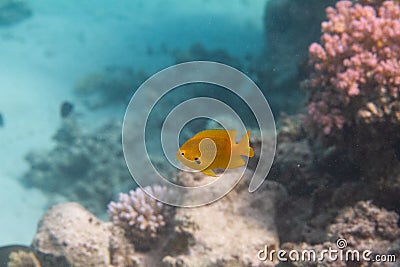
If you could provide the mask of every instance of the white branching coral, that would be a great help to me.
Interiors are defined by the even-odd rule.
[[[166,224],[166,220],[168,219],[170,210],[168,206],[147,195],[140,187],[135,190],[131,190],[128,194],[124,193],[119,193],[119,202],[111,202],[108,206],[108,212],[111,222],[123,228],[128,236],[132,239],[136,248],[141,249],[148,249],[152,242],[156,239],[159,232]],[[159,198],[166,194],[166,189],[160,186],[155,186],[151,187],[146,187],[145,190],[155,197]]]

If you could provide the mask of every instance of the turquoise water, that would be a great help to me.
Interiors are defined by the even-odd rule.
[[[138,72],[143,72],[145,77],[173,64],[179,59],[190,58],[190,48],[199,44],[206,50],[213,50],[217,49],[226,53],[245,66],[249,64],[249,59],[253,59],[262,53],[264,42],[263,17],[265,4],[265,0],[234,0],[218,1],[196,0],[187,1],[173,0],[166,1],[96,0],[73,1],[67,0],[37,0],[26,3],[31,15],[0,26],[0,112],[4,122],[0,129],[0,202],[2,206],[0,225],[0,245],[15,243],[29,244],[36,229],[36,225],[40,217],[51,203],[70,200],[69,195],[55,190],[48,189],[44,191],[36,187],[27,187],[24,178],[31,168],[25,158],[30,151],[50,151],[57,145],[53,137],[61,125],[60,106],[65,100],[73,103],[76,116],[83,131],[90,132],[111,119],[121,123],[126,104],[124,101],[95,108],[87,105],[87,99],[76,93],[77,84],[93,73],[103,73],[103,75],[113,75],[111,70],[128,68]],[[130,83],[137,84],[137,80],[127,81],[128,88]],[[64,179],[61,177],[46,177],[45,179]],[[206,55],[199,59],[207,60]],[[217,57],[222,55],[217,52]]]

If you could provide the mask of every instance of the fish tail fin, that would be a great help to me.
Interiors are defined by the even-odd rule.
[[[245,156],[249,157],[253,157],[254,155],[254,151],[252,147],[251,148],[249,144],[250,138],[250,130],[248,130],[246,136],[245,134],[237,145],[239,154]]]

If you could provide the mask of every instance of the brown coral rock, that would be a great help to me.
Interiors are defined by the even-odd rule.
[[[43,267],[62,267],[67,266],[82,267],[80,266],[89,267],[93,266],[100,267],[125,267],[148,266],[155,266],[151,260],[147,259],[145,255],[135,252],[133,244],[128,240],[124,229],[116,225],[109,222],[104,222],[100,220],[77,203],[70,202],[57,205],[49,209],[40,222],[37,232],[32,244],[34,250]],[[148,261],[151,265],[146,265]]]
[[[287,251],[292,250],[301,251],[313,249],[317,254],[326,249],[341,249],[345,252],[349,250],[361,252],[368,250],[372,252],[371,259],[376,255],[394,255],[398,259],[400,252],[399,246],[400,242],[400,229],[397,224],[399,217],[397,213],[388,211],[378,207],[366,201],[360,201],[353,206],[342,211],[336,218],[335,222],[329,226],[327,230],[330,241],[313,245],[306,243],[295,244],[293,243],[284,243],[281,248]],[[319,261],[317,265],[310,265],[310,262],[304,261],[297,261],[281,265],[284,266],[295,266],[299,267],[318,266],[343,267],[355,266],[360,267],[375,267],[379,266],[383,267],[396,266],[396,262],[384,262],[364,261],[360,255],[359,260],[349,261],[343,260],[329,261],[327,257],[323,261]],[[344,245],[339,247],[339,244]]]
[[[175,216],[175,227],[171,235],[170,248],[171,254],[163,258],[163,266],[258,266],[263,263],[258,260],[256,253],[266,245],[273,246],[278,246],[278,239],[274,217],[275,212],[274,205],[277,198],[282,192],[280,187],[276,183],[266,182],[256,193],[248,193],[246,182],[242,180],[236,188],[223,198],[209,205],[196,208],[190,208],[178,209]]]
[[[92,214],[84,209],[82,206],[76,203],[63,203],[53,207],[44,215],[39,224],[37,233],[33,241],[32,245],[43,266],[70,266],[83,267],[96,266],[98,267],[110,265],[110,255],[108,249],[110,233],[107,226]]]
[[[364,201],[360,201],[353,207],[345,210],[336,218],[335,223],[330,226],[328,230],[328,235],[334,239],[341,238],[345,238],[347,241],[349,246],[361,250],[371,250],[375,253],[385,254],[390,250],[395,241],[400,239],[400,229],[397,224],[399,217],[397,213],[381,209],[369,202]]]
[[[35,255],[31,252],[20,251],[16,252],[12,252],[9,257],[9,261],[7,265],[7,267],[41,267],[41,266]]]

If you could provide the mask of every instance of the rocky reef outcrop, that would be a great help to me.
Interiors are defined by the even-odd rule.
[[[48,210],[39,223],[37,232],[32,242],[32,248],[43,267],[50,266],[83,266],[87,267],[92,266],[102,267],[119,266],[134,266],[134,247],[125,237],[124,230],[108,222],[103,222],[94,215],[86,210],[79,203],[69,202],[56,205]]]
[[[248,181],[241,181],[236,188],[223,198],[211,204],[196,208],[181,208],[176,211],[175,219],[174,234],[170,236],[172,244],[179,244],[170,251],[163,259],[164,266],[256,266],[261,263],[257,258],[257,252],[266,245],[275,247],[279,247],[279,239],[277,232],[275,218],[275,205],[285,194],[284,189],[274,182],[266,182],[260,190],[252,194],[247,191]],[[205,176],[201,174],[192,174],[199,177],[193,180],[200,180]],[[234,170],[232,175],[236,175]],[[269,261],[269,265],[274,264]]]
[[[265,263],[260,263],[256,253],[266,245],[278,247],[279,243],[275,220],[275,203],[285,196],[284,188],[273,182],[268,182],[255,194],[249,193],[247,189],[248,181],[242,181],[237,187],[225,197],[214,203],[198,208],[177,208],[175,213],[169,213],[168,222],[156,241],[146,250],[135,251],[135,247],[141,248],[140,240],[132,237],[127,231],[129,226],[123,226],[114,222],[104,222],[97,218],[77,203],[65,203],[54,206],[45,214],[39,224],[37,233],[32,243],[32,248],[43,266],[173,266],[257,266],[257,264],[265,264],[259,266],[273,266],[273,262]],[[207,178],[202,174],[195,174],[202,176],[195,179]],[[143,229],[143,235],[151,233]]]
[[[19,251],[18,252],[14,252],[10,253],[9,258],[9,260],[7,264],[7,267],[41,267],[39,261],[33,252]]]
[[[397,25],[399,21],[398,13],[399,7],[397,1],[385,1],[382,5],[366,6],[348,1],[339,1],[335,8],[331,7],[327,9],[328,21],[322,23],[322,31],[321,44],[314,43],[310,47],[311,62],[314,69],[309,79],[305,83],[309,96],[308,113],[281,119],[276,159],[269,177],[287,187],[289,198],[282,201],[278,221],[281,242],[305,242],[312,244],[321,244],[329,239],[328,225],[332,224],[342,209],[355,206],[359,201],[368,201],[378,207],[399,213],[400,204],[398,196],[400,163],[397,151],[398,133],[396,115],[396,108],[386,108],[377,102],[383,101],[390,106],[398,100],[395,70],[389,70],[394,62],[398,62],[398,46],[391,43],[398,39],[398,31],[392,32],[391,37],[381,44],[377,36],[385,31],[392,31],[390,25]],[[363,109],[369,109],[370,120],[357,119]],[[388,71],[380,75],[384,64]],[[375,60],[368,61],[366,55]],[[381,26],[369,28],[372,24]]]
[[[333,260],[327,257],[319,262],[320,266],[344,267],[351,266],[369,267],[376,266],[396,266],[396,261],[400,254],[399,243],[400,245],[400,229],[397,224],[399,217],[395,212],[390,212],[384,209],[380,209],[369,202],[361,201],[352,206],[342,210],[333,223],[326,228],[328,235],[330,239],[322,243],[317,244],[299,243],[301,244],[289,243],[283,243],[281,248],[288,252],[294,250],[301,254],[301,251],[308,250],[314,250],[319,257],[322,251],[329,248],[338,251],[342,251],[345,256],[343,260]],[[305,260],[293,261],[283,264],[283,266],[311,266],[313,259]],[[362,253],[365,251],[371,251],[364,260]],[[379,260],[381,255],[391,260]]]

